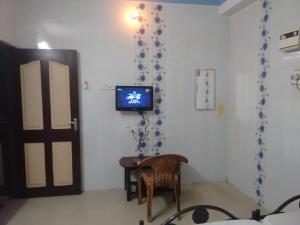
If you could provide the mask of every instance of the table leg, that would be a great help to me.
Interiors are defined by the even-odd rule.
[[[179,167],[179,181],[178,179],[179,185],[179,196],[181,196],[181,170]]]
[[[125,171],[124,178],[124,189],[127,190],[128,184],[128,177],[127,179],[128,175],[128,172],[126,168],[123,170]]]
[[[131,196],[132,192],[131,187],[131,174],[130,169],[127,169],[127,201],[131,201]]]

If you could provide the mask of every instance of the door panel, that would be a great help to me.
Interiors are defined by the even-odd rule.
[[[23,116],[23,130],[41,130],[44,128],[43,119],[42,93],[41,80],[41,68],[40,61],[36,60],[36,61],[31,62],[20,66],[21,78],[21,89]]]
[[[51,113],[51,125],[52,129],[72,129],[70,124],[71,120],[70,97],[70,85],[69,70],[69,66],[58,63],[53,61],[49,61],[49,73],[50,91]]]
[[[45,187],[46,185],[46,180],[45,159],[45,148],[44,143],[25,143],[24,146],[25,161],[26,179],[26,184],[27,188]]]
[[[72,155],[72,143],[70,142],[53,142],[52,144],[53,164],[53,170],[54,186],[58,186],[71,185],[73,184]]]
[[[20,171],[21,195],[28,197],[58,195],[77,194],[81,193],[80,145],[79,136],[80,125],[78,120],[79,116],[78,84],[77,63],[77,52],[73,50],[20,50],[18,53],[18,65],[21,65],[19,77],[20,95],[20,132],[19,136],[20,164]],[[23,89],[22,67],[24,71],[24,65],[35,63],[35,69],[38,61],[40,65],[40,81],[35,80],[35,85],[30,90],[30,97],[25,97],[29,104],[36,105],[36,101],[33,96],[39,95],[42,100],[38,103],[42,113],[43,129],[38,128],[37,125],[35,129],[23,129],[22,123],[24,123],[23,113],[27,110],[25,104],[23,107],[22,100],[26,94]],[[37,77],[38,69],[30,70],[28,77]],[[36,147],[39,146],[40,151],[28,150],[27,144],[32,144]],[[39,170],[38,174],[33,174],[37,167],[42,167],[44,164],[45,170]],[[41,83],[41,89],[37,88],[37,83]],[[42,149],[40,144],[44,144]],[[28,86],[34,84],[30,83]]]

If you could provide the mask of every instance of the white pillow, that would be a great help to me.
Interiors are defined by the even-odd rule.
[[[204,224],[211,225],[262,225],[262,223],[260,223],[254,220],[227,220],[229,221],[213,222],[206,223]]]
[[[265,225],[300,225],[300,210],[295,212],[290,212],[273,215],[268,216],[263,219],[262,223]]]

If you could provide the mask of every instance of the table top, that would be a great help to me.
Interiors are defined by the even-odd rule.
[[[125,157],[122,157],[119,162],[120,165],[125,168],[136,168],[137,166],[137,164],[138,160],[142,160],[150,157],[151,156],[146,156],[142,158],[141,158],[137,156],[129,156]]]

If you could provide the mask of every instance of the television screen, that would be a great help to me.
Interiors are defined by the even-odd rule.
[[[153,87],[149,86],[116,86],[116,110],[119,111],[151,111],[153,108]]]

